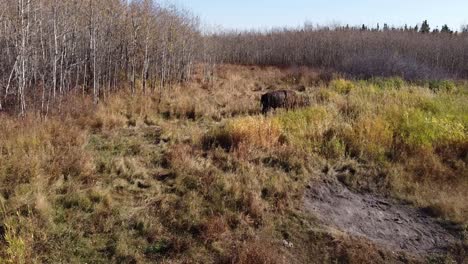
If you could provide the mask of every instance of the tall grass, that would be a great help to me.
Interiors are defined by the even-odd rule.
[[[432,90],[425,84],[416,85],[404,82],[397,78],[356,81],[342,79],[315,82],[311,76],[299,79],[299,85],[314,84],[320,87],[305,87],[313,103],[310,107],[289,111],[279,110],[267,116],[260,115],[259,96],[269,87],[294,87],[289,78],[290,73],[275,69],[245,68],[237,66],[223,66],[209,88],[197,81],[177,86],[161,95],[116,93],[96,107],[90,98],[76,98],[68,102],[71,107],[60,113],[52,111],[48,120],[41,121],[31,118],[0,117],[0,236],[0,262],[21,263],[86,262],[90,263],[155,262],[255,263],[282,262],[284,256],[294,255],[298,262],[319,261],[339,261],[340,257],[332,241],[341,239],[324,233],[309,217],[301,213],[303,191],[313,177],[320,177],[328,170],[343,163],[362,165],[368,172],[359,171],[350,179],[339,179],[355,188],[384,193],[410,201],[443,219],[466,224],[467,154],[467,93],[463,85],[455,84],[455,90]],[[394,254],[370,249],[356,239],[357,246],[344,249],[352,260],[359,262],[359,257],[369,253],[394,258]],[[294,249],[284,247],[283,240],[294,242]]]
[[[206,144],[218,144],[226,149],[233,150],[238,150],[245,147],[262,148],[270,148],[278,144],[281,134],[280,127],[278,121],[260,117],[243,117],[230,120],[222,127],[217,129],[212,132],[211,138],[206,138]]]
[[[465,87],[461,86],[453,89],[436,91],[404,82],[396,77],[391,79],[376,79],[368,81],[352,81],[338,79],[331,82],[328,89],[315,91],[316,104],[310,107],[293,111],[280,111],[269,117],[253,117],[248,119],[253,126],[245,126],[245,119],[231,120],[228,126],[224,127],[218,141],[223,144],[226,138],[239,142],[244,141],[249,145],[273,149],[286,145],[297,150],[303,150],[336,160],[345,159],[357,159],[376,164],[375,166],[400,169],[387,172],[394,187],[395,195],[409,199],[422,206],[437,207],[438,216],[462,222],[468,221],[467,206],[462,200],[444,202],[445,196],[462,197],[462,188],[468,187],[466,162],[466,148],[468,141],[468,107],[462,102],[467,100]],[[259,139],[249,140],[260,134],[265,138],[275,140],[281,137],[281,144],[259,144]],[[259,131],[269,131],[269,124],[275,124],[276,136],[272,137],[266,132],[258,134]],[[439,193],[432,196],[428,195],[428,190],[439,185]]]

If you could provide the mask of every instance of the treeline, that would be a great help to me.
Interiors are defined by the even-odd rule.
[[[444,33],[453,34],[459,32],[454,31],[446,24],[442,25],[441,29],[437,28],[432,29],[428,21],[424,20],[420,25],[418,24],[413,27],[413,26],[405,24],[404,26],[391,26],[386,23],[383,24],[383,27],[381,27],[379,22],[375,27],[371,27],[364,24],[361,26],[348,26],[350,25],[342,26],[334,26],[334,29],[339,30],[349,30],[372,31],[408,31],[424,33]],[[468,25],[461,26],[461,33],[468,33]],[[308,24],[304,27],[313,28],[313,25]]]
[[[200,42],[199,23],[196,17],[185,11],[170,7],[163,7],[150,0],[134,1],[112,0],[91,0],[69,1],[47,0],[1,0],[0,8],[0,110],[13,110],[23,114],[29,107],[46,115],[50,106],[72,91],[90,92],[96,102],[108,92],[127,86],[134,91],[138,86],[145,90],[153,90],[168,83],[185,80],[190,74]]]
[[[445,25],[441,30],[432,30],[426,20],[421,26],[396,28],[385,25],[373,28],[363,27],[315,27],[307,25],[299,29],[280,29],[265,31],[222,32],[213,34],[202,34],[198,19],[189,12],[170,6],[162,6],[153,0],[82,0],[78,1],[40,0],[1,0],[0,8],[0,111],[16,112],[23,115],[28,109],[46,116],[51,105],[55,105],[72,92],[91,94],[96,103],[110,92],[120,89],[154,91],[188,79],[196,63],[203,62],[206,80],[213,78],[215,65],[221,63],[284,66],[310,66],[338,71],[359,77],[384,76],[398,75],[408,79],[468,78],[468,26],[463,27],[462,32],[454,32]]]
[[[439,30],[431,30],[427,21],[423,21],[422,26],[397,28],[386,25],[382,28],[378,27],[374,28],[341,26],[331,27],[321,27],[305,26],[299,29],[278,29],[267,31],[227,32],[217,33],[210,36],[217,44],[218,58],[225,63],[256,65],[295,66],[306,66],[324,68],[335,70],[354,76],[363,78],[375,76],[400,76],[409,80],[418,79],[460,78],[468,78],[468,27],[463,27],[463,32],[455,33],[445,25]]]

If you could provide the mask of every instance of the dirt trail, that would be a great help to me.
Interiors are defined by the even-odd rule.
[[[441,252],[451,244],[457,241],[455,237],[442,227],[433,219],[416,208],[387,199],[377,197],[370,194],[362,194],[353,192],[337,180],[328,182],[315,182],[310,185],[305,196],[305,208],[326,225],[344,232],[353,236],[363,237],[375,243],[383,246],[391,250],[408,252],[414,254],[424,254]]]

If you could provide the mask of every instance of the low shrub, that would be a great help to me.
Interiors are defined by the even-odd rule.
[[[344,131],[345,137],[345,141],[352,155],[353,156],[364,157],[370,160],[382,160],[385,158],[385,154],[392,148],[393,132],[391,125],[386,120],[379,116],[363,116],[352,125],[352,129],[348,129]]]
[[[451,92],[456,91],[457,87],[457,85],[454,81],[450,80],[431,80],[433,81],[429,81],[427,85],[428,85],[429,89],[435,92]]]
[[[336,79],[330,82],[330,87],[337,92],[341,94],[349,94],[354,88],[355,90],[355,84],[351,81],[343,79],[339,78],[341,79]]]
[[[328,103],[329,102],[336,98],[336,97],[340,95],[330,89],[322,88],[321,88],[317,91],[319,92],[314,93],[314,99],[317,103],[322,104]]]
[[[445,144],[453,142],[461,142],[467,139],[466,130],[465,126],[462,123],[452,119],[448,116],[440,115],[438,116],[416,109],[405,112],[399,128],[400,135],[405,143],[410,146],[415,148],[430,147],[440,144]]]
[[[317,151],[321,144],[324,133],[330,129],[334,124],[336,115],[335,110],[327,108],[323,106],[315,106],[293,111],[282,112],[273,118],[278,124],[289,142],[295,146],[311,150]]]
[[[392,89],[400,89],[404,87],[404,86],[408,84],[400,77],[394,77],[386,78],[376,77],[378,78],[373,78],[368,82],[371,84],[383,90]]]

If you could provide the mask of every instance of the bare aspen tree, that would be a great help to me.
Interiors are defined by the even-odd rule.
[[[19,70],[18,93],[20,104],[20,115],[24,116],[26,108],[26,101],[25,97],[27,80],[28,60],[28,42],[30,22],[30,16],[31,0],[18,0],[20,23],[20,40],[18,44],[19,48]]]
[[[194,60],[197,46],[194,42],[201,41],[198,25],[190,14],[173,7],[164,7],[151,0],[122,1],[118,0],[94,0],[72,1],[46,0],[2,0],[0,4],[0,88],[0,109],[24,115],[27,110],[36,111],[46,116],[50,107],[58,104],[79,86],[81,94],[91,94],[95,103],[109,92],[113,90],[130,88],[134,94],[140,90],[145,92],[154,91],[154,84],[160,82],[164,88],[174,82],[184,81]]]
[[[203,62],[206,82],[212,81],[216,64],[225,63],[288,66],[308,66],[334,69],[357,77],[386,76],[399,75],[409,79],[456,77],[468,77],[468,34],[465,26],[459,34],[435,33],[421,34],[413,27],[391,28],[387,25],[384,29],[333,25],[325,27],[306,25],[302,28],[291,29],[283,28],[264,31],[219,31],[209,34],[201,34],[198,19],[186,11],[150,0],[93,0],[71,1],[47,0],[1,0],[0,6],[0,110],[24,115],[27,110],[47,115],[50,107],[58,105],[78,87],[82,95],[91,95],[95,103],[109,92],[129,88],[132,93],[154,91],[158,85],[160,93],[172,84],[188,80],[195,62]]]
[[[359,27],[343,27],[336,25],[330,27],[322,27],[291,29],[275,29],[267,31],[219,32],[205,37],[205,39],[215,40],[219,48],[216,56],[219,61],[228,63],[285,66],[300,65],[313,67],[330,68],[359,77],[386,76],[398,75],[408,79],[445,78],[468,77],[468,61],[466,55],[468,51],[468,36],[463,34],[452,34],[438,33],[422,34],[412,30],[401,28],[392,28],[387,27],[384,31]]]

